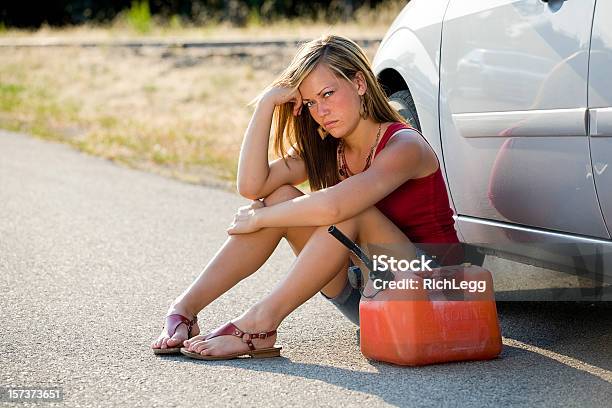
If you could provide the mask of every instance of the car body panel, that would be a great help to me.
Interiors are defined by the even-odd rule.
[[[376,74],[393,71],[403,78],[403,88],[394,87],[394,91],[407,89],[412,93],[424,133],[438,154],[445,169],[453,204],[459,203],[456,227],[463,242],[474,244],[487,254],[512,266],[507,271],[517,273],[515,261],[578,275],[581,280],[584,266],[594,259],[598,260],[591,270],[597,280],[612,286],[611,239],[603,217],[611,224],[612,197],[609,161],[612,156],[612,88],[607,80],[612,68],[612,28],[603,24],[612,20],[612,4],[608,1],[576,1],[472,0],[412,0],[403,10],[385,35],[373,63]],[[476,40],[468,37],[465,32],[482,32]],[[514,75],[520,78],[509,85],[505,82]],[[584,255],[584,251],[599,252],[599,256]],[[462,18],[463,27],[452,24]],[[591,45],[591,21],[595,21]],[[498,47],[491,41],[502,41]]]
[[[479,248],[479,252],[501,258],[504,262],[484,262],[495,267],[495,272],[504,272],[511,275],[517,282],[509,287],[522,287],[521,291],[515,293],[502,289],[505,293],[498,298],[508,300],[525,300],[612,301],[612,241],[541,230],[489,220],[475,219],[464,216],[457,216],[457,224],[466,241]],[[528,270],[517,268],[517,262],[543,268],[540,272],[542,276],[530,275]],[[561,275],[546,273],[547,270],[562,271]],[[549,288],[545,290],[539,290],[528,295],[533,288]],[[575,279],[567,279],[571,275],[576,275]]]
[[[552,10],[543,1],[531,0],[494,1],[490,0],[451,0],[444,18],[442,73],[442,81],[452,113],[556,109],[572,107],[586,107],[586,94],[589,44],[594,0],[569,1],[557,10]]]
[[[594,19],[591,45],[588,100],[591,155],[593,174],[602,211],[609,231],[612,231],[612,84],[609,77],[612,72],[612,1],[597,1],[596,10]]]
[[[440,126],[448,181],[457,214],[461,215],[602,238],[609,238],[597,199],[592,173],[586,119],[589,40],[594,0],[564,3],[560,8],[552,9],[543,2],[529,1],[451,0],[444,20],[440,74]]]

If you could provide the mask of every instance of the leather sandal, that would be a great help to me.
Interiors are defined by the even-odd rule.
[[[166,327],[169,336],[172,337],[175,333],[177,327],[181,324],[187,325],[188,329],[188,338],[191,338],[191,331],[193,326],[197,321],[197,315],[191,321],[186,317],[180,314],[173,314],[166,316],[166,324],[162,328]],[[180,354],[182,344],[178,346],[164,349],[160,348],[157,349],[153,349],[154,354]]]
[[[255,333],[246,333],[235,326],[232,322],[228,322],[207,335],[203,340],[207,340],[224,335],[232,335],[241,338],[243,342],[248,345],[249,350],[218,356],[206,356],[190,351],[183,347],[179,350],[185,356],[196,359],[205,360],[226,360],[233,359],[244,356],[249,356],[253,358],[262,358],[279,357],[282,347],[276,347],[256,349],[252,342],[252,339],[264,339],[277,333],[275,329],[269,332]]]

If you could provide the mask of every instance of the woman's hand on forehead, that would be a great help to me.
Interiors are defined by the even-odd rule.
[[[269,98],[274,104],[276,106],[292,102],[293,104],[293,115],[297,116],[301,113],[302,109],[303,103],[301,94],[297,88],[295,89],[287,87],[276,86],[269,89],[265,94],[265,98]]]

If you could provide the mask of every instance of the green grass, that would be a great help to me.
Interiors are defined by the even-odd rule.
[[[23,132],[39,137],[69,144],[87,153],[107,158],[126,165],[198,183],[216,180],[235,183],[239,147],[253,110],[245,105],[271,82],[292,58],[295,50],[288,48],[236,58],[230,56],[206,56],[195,50],[144,50],[140,52],[117,48],[82,48],[64,47],[55,49],[35,48],[0,48],[0,128]],[[192,27],[176,16],[164,25],[150,15],[147,2],[137,1],[121,19],[123,26],[97,27],[78,27],[59,30],[44,28],[35,33],[10,30],[0,34],[4,36],[65,37],[71,39],[113,38],[137,35],[168,35],[188,37],[255,38],[282,36],[310,38],[327,31],[347,35],[364,33],[364,23],[339,27],[330,27],[324,23],[308,24],[303,21],[282,20],[271,25],[263,22],[256,11],[249,15],[247,27],[240,29],[221,24]],[[367,35],[382,37],[384,26],[376,29],[367,23]],[[194,60],[195,64],[184,64],[185,59]]]
[[[126,14],[126,19],[130,26],[137,32],[141,34],[146,34],[150,32],[153,26],[151,12],[150,14],[149,2],[145,0],[139,1],[133,1],[131,7]]]
[[[158,88],[153,84],[146,84],[148,85],[144,85],[143,88],[142,88],[145,93],[150,94],[157,92]]]
[[[6,112],[11,112],[18,108],[21,103],[23,93],[24,93],[26,88],[24,86],[17,84],[10,84],[0,83],[0,110]]]
[[[333,31],[352,37],[382,37],[389,25],[408,2],[404,0],[390,0],[384,1],[371,8],[364,6],[354,11],[346,21],[331,21],[328,10],[322,10],[316,18],[306,17],[286,18],[253,8],[249,10],[243,25],[233,25],[229,22],[221,21],[218,16],[207,15],[205,10],[201,16],[194,16],[190,19],[175,15],[165,18],[152,15],[148,0],[134,0],[130,8],[120,14],[110,23],[89,23],[61,28],[57,28],[44,25],[38,30],[22,30],[0,25],[0,36],[19,37],[30,36],[39,37],[50,36],[63,38],[87,40],[150,36],[163,37],[186,37],[192,39],[240,39],[296,37],[313,38],[324,32]]]

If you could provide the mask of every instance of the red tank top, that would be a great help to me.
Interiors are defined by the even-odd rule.
[[[449,201],[445,184],[440,168],[435,172],[422,178],[410,179],[376,204],[377,208],[404,232],[413,243],[455,243],[459,242],[454,226],[453,212],[449,205]],[[390,125],[385,132],[376,150],[374,157],[383,149],[390,138],[400,129],[414,129],[403,123],[398,122]],[[398,137],[414,137],[413,135],[395,136]]]

